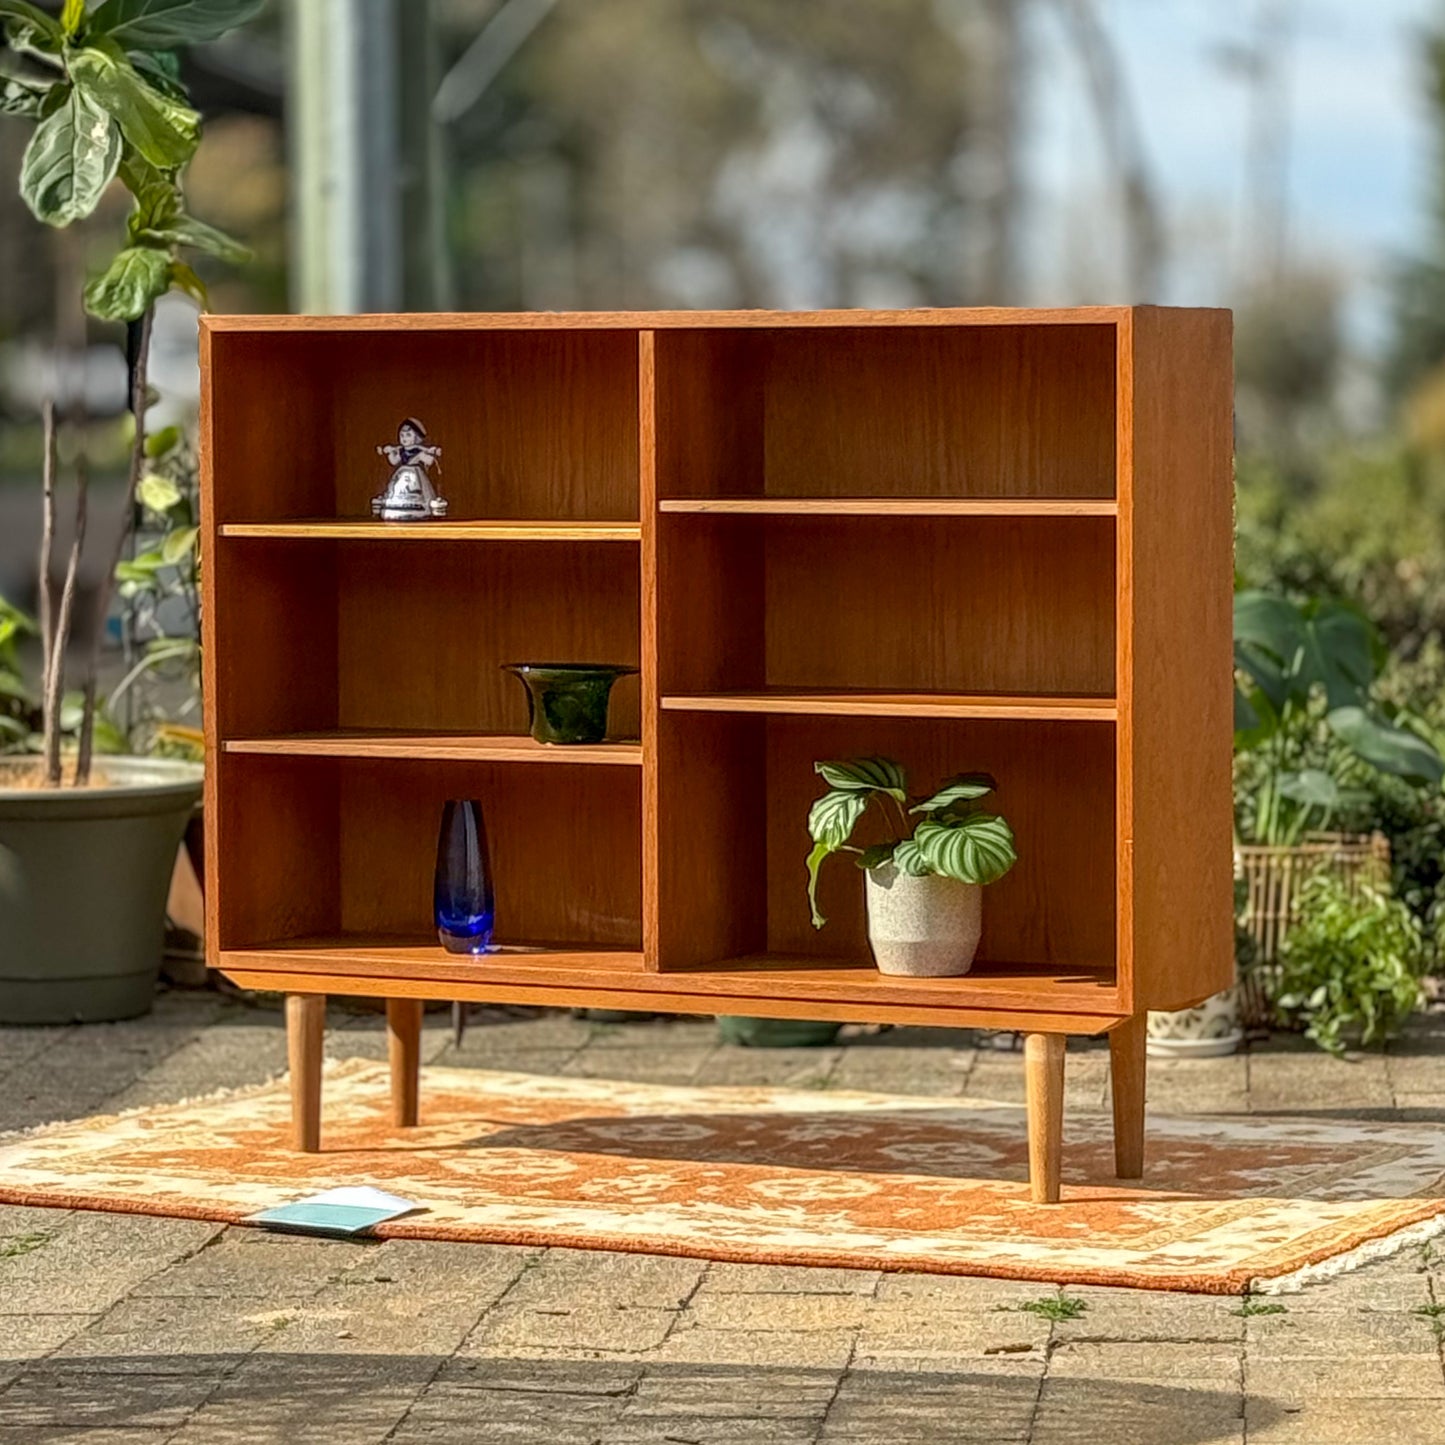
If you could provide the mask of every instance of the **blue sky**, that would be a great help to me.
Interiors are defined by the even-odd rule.
[[[1286,51],[1288,237],[1291,256],[1338,272],[1347,282],[1350,331],[1367,350],[1377,342],[1385,317],[1384,281],[1391,260],[1409,251],[1422,235],[1430,145],[1413,32],[1432,18],[1445,20],[1445,0],[1286,0],[1292,39]],[[1102,11],[1121,51],[1174,244],[1169,301],[1227,305],[1245,253],[1249,220],[1246,179],[1249,104],[1247,86],[1221,59],[1223,52],[1251,41],[1260,0],[1100,0]],[[1098,215],[1103,173],[1082,82],[1055,25],[1040,24],[1035,37],[1033,190],[1040,217],[1035,267],[1045,289],[1066,300],[1090,271],[1091,242],[1106,253],[1109,246],[1094,239],[1085,218]],[[1107,276],[1093,280],[1107,291]]]

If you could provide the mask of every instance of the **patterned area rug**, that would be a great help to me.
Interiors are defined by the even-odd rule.
[[[1217,1118],[1151,1118],[1148,1180],[1126,1185],[1113,1179],[1110,1122],[1102,1117],[1070,1113],[1066,1121],[1064,1202],[1040,1207],[1028,1202],[1023,1111],[980,1101],[756,1088],[687,1088],[438,1068],[423,1071],[423,1127],[405,1132],[391,1128],[385,1067],[354,1060],[327,1070],[322,1154],[298,1155],[287,1147],[289,1104],[284,1085],[51,1127],[0,1143],[0,1201],[236,1221],[251,1212],[339,1184],[369,1183],[426,1204],[426,1211],[378,1230],[389,1236],[647,1251],[741,1261],[912,1270],[1227,1293],[1291,1286],[1319,1272],[1336,1272],[1445,1227],[1445,1130],[1397,1124]]]

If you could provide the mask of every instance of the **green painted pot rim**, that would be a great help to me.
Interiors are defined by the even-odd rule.
[[[204,767],[198,763],[169,759],[105,756],[96,759],[96,768],[108,778],[108,785],[82,788],[5,787],[6,776],[40,771],[44,760],[36,756],[0,758],[0,820],[114,817],[172,811],[179,806],[193,806],[200,800],[204,783]]]

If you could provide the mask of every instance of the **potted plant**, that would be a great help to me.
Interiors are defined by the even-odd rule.
[[[815,928],[827,922],[818,909],[816,890],[820,864],[834,852],[850,852],[864,873],[869,942],[881,973],[919,977],[958,976],[970,969],[981,934],[982,887],[1005,875],[1017,860],[1012,831],[1003,817],[983,810],[979,802],[997,788],[994,779],[986,773],[961,774],[947,780],[933,795],[910,805],[904,768],[892,759],[877,757],[814,764],[829,788],[811,807],[807,826],[814,845],[808,859],[808,894]],[[856,827],[872,803],[877,802],[888,836],[862,848],[849,843]]]
[[[1365,615],[1349,604],[1321,599],[1296,601],[1256,589],[1238,592],[1234,603],[1236,864],[1239,930],[1252,962],[1237,987],[1190,1010],[1150,1016],[1149,1049],[1153,1054],[1230,1053],[1243,1037],[1241,1022],[1261,1026],[1275,1022],[1282,949],[1300,916],[1306,883],[1327,872],[1349,891],[1382,886],[1388,879],[1388,845],[1380,835],[1342,833],[1341,824],[1360,814],[1371,775],[1390,775],[1413,787],[1438,792],[1445,769],[1440,752],[1377,696],[1377,683],[1388,654],[1378,631]]]
[[[99,320],[126,323],[133,427],[120,534],[101,574],[94,620],[74,700],[66,692],[66,674],[89,499],[83,448],[76,460],[74,533],[59,589],[53,583],[58,471],[55,408],[44,407],[43,523],[40,556],[41,731],[38,755],[0,762],[0,1022],[42,1023],[131,1016],[150,1008],[161,951],[166,893],[179,841],[201,792],[201,769],[191,762],[110,755],[97,765],[99,648],[153,448],[147,448],[148,365],[155,301],[176,287],[205,302],[204,286],[182,255],[190,247],[234,261],[246,254],[234,241],[185,212],[182,176],[199,143],[200,121],[179,78],[175,47],[216,37],[255,14],[262,0],[106,0],[92,9],[84,0],[66,0],[58,17],[22,0],[0,0],[11,66],[0,78],[4,112],[34,125],[20,168],[20,195],[38,220],[62,228],[90,216],[115,179],[133,198],[125,245],[84,291],[85,310]],[[62,716],[74,713],[74,748],[63,748]]]

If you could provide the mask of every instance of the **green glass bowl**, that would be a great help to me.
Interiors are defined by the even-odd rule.
[[[563,745],[588,744],[604,741],[607,731],[609,701],[612,687],[619,677],[637,673],[637,667],[599,664],[521,663],[504,665],[502,669],[517,676],[526,686],[531,736],[540,743]]]

